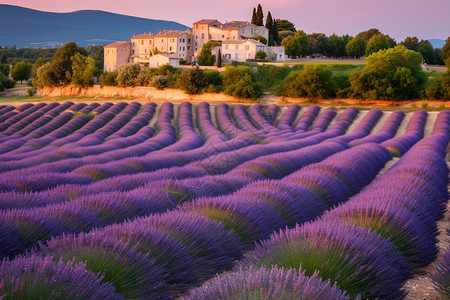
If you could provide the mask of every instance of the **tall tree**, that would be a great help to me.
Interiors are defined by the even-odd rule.
[[[309,54],[310,52],[310,40],[308,36],[304,31],[300,30],[299,30],[295,33],[294,38],[298,40],[299,46],[300,44],[299,50],[297,54],[299,56],[305,56]]]
[[[329,37],[330,43],[330,55],[334,57],[341,57],[346,56],[346,43],[343,37],[339,36],[335,34],[333,34]]]
[[[446,40],[446,42],[443,47],[441,51],[441,58],[447,66],[450,66],[450,38],[449,36]]]
[[[0,56],[0,63],[2,64],[6,64],[7,62],[7,58],[8,58],[6,54],[4,53],[3,52]]]
[[[419,41],[417,37],[416,36],[410,37],[409,36],[405,38],[405,39],[401,44],[405,46],[407,49],[417,51],[419,45]]]
[[[373,36],[377,34],[381,34],[380,30],[376,28],[372,28],[365,31],[361,32],[356,36],[358,36],[362,38],[367,41],[369,41]]]
[[[322,33],[313,33],[309,35],[310,43],[310,49],[311,53],[317,53],[325,56],[329,56],[331,48],[330,39]]]
[[[219,48],[218,52],[217,67],[217,68],[221,68],[222,66],[222,58],[221,49]]]
[[[274,44],[274,26],[272,16],[270,10],[267,15],[265,27],[269,30],[269,37],[268,46],[273,46]]]
[[[251,24],[255,24],[256,26],[256,9],[254,6],[253,10],[251,22]]]
[[[289,57],[294,58],[298,56],[300,51],[301,46],[298,38],[296,38],[293,36],[288,36],[282,40],[281,45],[285,48],[285,52]]]
[[[30,77],[32,66],[31,64],[24,62],[26,61],[21,61],[17,63],[16,63],[13,68],[11,72],[11,74],[12,78],[16,81],[20,80],[22,84],[22,80],[28,80]]]
[[[383,50],[395,47],[396,45],[395,41],[387,35],[382,34],[380,33],[381,34],[376,34],[370,38],[370,39],[367,44],[366,51],[366,56],[368,56],[372,54],[381,50]]]
[[[72,65],[72,79],[71,83],[75,85],[86,87],[93,84],[93,77],[95,69],[95,62],[93,58],[85,56],[79,53],[77,53],[71,57]]]
[[[346,52],[348,56],[358,58],[363,57],[366,51],[367,41],[362,38],[363,37],[357,36],[356,36],[349,41],[346,46]]]
[[[264,26],[264,16],[262,8],[263,7],[259,4],[258,3],[256,14],[256,25],[260,26]]]
[[[418,51],[422,56],[425,63],[429,64],[433,62],[434,52],[432,44],[427,40],[421,40],[419,43],[416,51]]]
[[[279,36],[277,20],[274,20],[273,25],[273,38],[276,45],[280,45],[281,43]]]
[[[282,20],[278,19],[277,18],[276,24],[277,22],[278,31],[290,31],[294,32],[296,31],[295,26],[293,23],[287,20],[283,19]]]
[[[86,49],[77,46],[75,42],[68,42],[58,49],[55,53],[53,57],[51,68],[52,72],[53,72],[57,82],[64,84],[69,84],[73,78],[71,78],[72,72],[72,64],[71,57],[77,53],[87,56],[87,52]]]

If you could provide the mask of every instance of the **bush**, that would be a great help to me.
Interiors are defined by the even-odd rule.
[[[208,83],[206,79],[202,70],[197,67],[192,69],[184,70],[183,71],[178,79],[178,86],[182,89],[189,94],[200,94],[205,87],[207,87]]]
[[[255,82],[255,76],[254,72],[250,67],[244,66],[232,67],[234,66],[229,66],[223,74],[224,93],[235,97],[242,98],[256,98],[262,95],[263,90],[259,84]]]
[[[205,79],[208,85],[206,89],[203,91],[214,92],[219,92],[223,90],[223,80],[222,76],[220,72],[216,70],[204,70],[203,73],[205,77]]]
[[[6,89],[13,88],[15,87],[15,81],[6,76],[2,73],[0,71],[0,91],[2,91]]]
[[[447,71],[442,75],[442,87],[443,99],[448,100],[450,100],[450,66]],[[449,60],[450,62],[450,59]]]
[[[117,81],[118,71],[113,71],[109,72],[105,71],[100,77],[99,81],[100,79],[101,86],[117,86]]]
[[[167,88],[168,81],[167,77],[164,75],[157,75],[152,78],[152,86],[153,86],[159,89],[164,89],[166,86]]]
[[[5,76],[9,76],[10,70],[10,68],[8,64],[0,64],[0,73],[4,74]]]
[[[282,87],[282,95],[290,97],[306,97],[311,99],[318,98],[327,98],[333,96],[334,92],[334,85],[332,79],[332,71],[324,66],[316,65],[306,65],[303,71],[291,73],[286,79]]]
[[[422,93],[422,97],[423,99],[427,99],[438,100],[443,98],[442,78],[437,78],[435,79],[430,81],[423,92]]]
[[[36,89],[34,88],[28,88],[27,91],[27,95],[30,96],[30,97],[35,95],[36,93]]]
[[[267,56],[266,52],[265,52],[261,50],[259,50],[255,55],[255,59],[260,60],[265,60]]]
[[[123,87],[133,86],[137,85],[137,79],[141,71],[141,66],[138,64],[133,64],[131,65],[124,65],[120,67],[118,72],[117,81],[118,86]]]
[[[410,50],[401,45],[394,48],[386,50],[382,50],[367,57],[367,64],[361,71],[355,72],[350,75],[350,80],[352,92],[352,96],[364,99],[383,99],[387,100],[408,99],[414,99],[418,97],[426,80],[426,76],[421,67],[422,58],[420,53]]]

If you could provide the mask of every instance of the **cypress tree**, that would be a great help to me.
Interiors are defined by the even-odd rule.
[[[268,46],[273,46],[274,44],[274,32],[273,34],[274,28],[273,20],[272,18],[270,10],[267,15],[265,27],[269,30],[269,37]]]
[[[219,49],[218,52],[217,67],[217,68],[221,68],[222,66],[222,58],[221,49]]]
[[[251,20],[251,24],[255,24],[256,26],[256,8],[253,8],[252,18]]]
[[[264,17],[262,7],[259,3],[257,7],[256,18],[256,25],[260,26],[264,26],[264,19],[263,21]]]
[[[6,54],[4,53],[2,53],[0,57],[0,63],[2,64],[6,64],[7,62],[7,58],[8,58]]]
[[[276,45],[280,45],[280,40],[278,32],[278,26],[277,21],[275,18],[273,21],[273,38]]]

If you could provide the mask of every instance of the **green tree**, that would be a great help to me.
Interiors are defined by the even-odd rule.
[[[301,47],[299,39],[298,39],[293,36],[289,36],[285,38],[284,38],[281,43],[285,50],[285,54],[289,56],[290,58],[294,58],[297,57],[300,51]]]
[[[329,38],[322,33],[313,33],[309,35],[310,43],[310,52],[313,53],[317,53],[321,54],[325,56],[329,56],[331,48],[331,46]]]
[[[79,53],[77,53],[71,57],[72,65],[72,79],[71,83],[75,85],[85,87],[93,85],[93,76],[96,69],[95,65],[95,61],[92,57],[88,57],[83,55]]]
[[[426,74],[422,71],[421,64],[422,58],[420,54],[401,45],[399,45],[394,48],[379,51],[366,58],[367,62],[366,66],[360,71],[352,73],[350,77],[352,96],[364,99],[384,99],[388,100],[407,99],[414,99],[418,97],[427,78]]]
[[[222,56],[221,49],[219,49],[218,52],[217,67],[220,68],[222,67]]]
[[[264,44],[267,44],[267,39],[265,37],[261,36],[257,36],[255,37],[251,37],[250,39],[256,40]]]
[[[137,82],[138,77],[141,72],[141,66],[138,64],[134,64],[130,65],[124,65],[119,68],[117,79],[118,86],[122,87],[135,86]]]
[[[1,53],[3,54],[0,54],[0,64],[6,64],[7,62],[8,57],[5,53]]]
[[[224,93],[235,97],[244,98],[256,98],[262,95],[263,90],[261,86],[255,82],[255,76],[254,72],[250,67],[244,66],[230,66],[222,73],[223,79],[224,89]]]
[[[278,31],[289,31],[296,32],[295,25],[291,22],[287,20],[283,19],[278,19],[277,21],[276,19],[277,27]]]
[[[22,61],[15,64],[11,71],[11,77],[16,81],[20,80],[22,84],[23,79],[24,80],[28,80],[30,78],[32,66],[31,64],[24,62],[26,61]]]
[[[213,66],[215,62],[215,55],[212,55],[211,49],[221,44],[217,41],[209,41],[203,45],[199,55],[198,56],[198,61],[200,66]]]
[[[377,34],[381,34],[382,33],[378,30],[380,29],[372,28],[365,31],[361,32],[357,35],[357,36],[362,38],[367,41],[369,41],[373,36]]]
[[[37,75],[37,69],[43,65],[48,62],[51,62],[51,58],[49,58],[39,57],[34,63],[31,72],[31,78],[35,78]]]
[[[346,46],[346,52],[348,56],[352,57],[359,58],[365,55],[367,43],[367,41],[361,37],[357,36],[356,36],[349,41]]]
[[[309,37],[304,31],[300,30],[299,30],[295,33],[294,38],[298,40],[299,45],[299,49],[297,53],[298,56],[305,56],[309,54],[311,50],[310,49],[310,41]]]
[[[78,47],[75,42],[68,42],[61,47],[57,49],[53,57],[52,61],[51,70],[55,77],[57,82],[61,84],[69,84],[72,80],[72,64],[71,57],[78,53],[83,54],[81,55],[87,56],[87,50],[81,47]]]
[[[101,75],[99,79],[101,84],[101,86],[117,86],[117,82],[116,80],[118,75],[118,71],[112,71],[110,72],[104,71],[102,75]]]
[[[383,50],[395,47],[396,44],[394,40],[387,35],[379,34],[374,34],[370,39],[367,44],[366,51],[366,56],[368,56],[381,50]]]
[[[425,62],[429,64],[433,62],[434,54],[434,52],[432,44],[427,40],[421,40],[419,43],[416,51],[418,51],[422,56]]]
[[[15,84],[15,81],[11,79],[7,76],[6,76],[2,73],[0,73],[0,91],[4,91],[5,89],[14,88]]]
[[[449,36],[446,40],[446,42],[443,47],[441,51],[441,58],[444,63],[448,66],[447,61],[449,57],[450,59],[450,38]]]
[[[255,24],[256,26],[256,9],[254,6],[251,20],[251,24]]]
[[[255,59],[260,60],[265,60],[267,56],[267,53],[262,50],[258,50],[260,51],[256,52],[255,57]]]
[[[335,34],[333,34],[329,37],[330,45],[330,56],[337,57],[341,57],[346,56],[346,44],[347,44],[343,37],[339,36]]]
[[[281,43],[281,41],[279,35],[277,20],[274,20],[273,25],[273,36],[274,42],[276,45],[280,45]]]
[[[408,36],[405,40],[400,43],[405,46],[407,49],[411,50],[418,51],[419,41],[417,37],[416,36],[410,37]]]
[[[10,66],[7,64],[0,64],[0,73],[4,74],[5,76],[9,76],[10,70]]]
[[[204,88],[208,86],[208,82],[207,82],[205,77],[203,71],[197,67],[196,68],[185,70],[183,70],[178,80],[178,85],[188,94],[200,94]]]
[[[286,79],[282,87],[282,95],[290,97],[306,97],[312,99],[318,98],[323,99],[333,96],[333,89],[332,72],[328,67],[317,65],[305,65],[303,71],[299,72],[292,72]]]
[[[52,62],[48,62],[38,68],[37,71],[36,78],[33,79],[33,86],[40,88],[44,87],[45,86],[55,86],[59,84],[57,80],[55,75],[52,70]]]
[[[267,15],[265,27],[269,30],[269,37],[268,46],[272,46],[275,44],[274,39],[274,26],[272,16],[270,10]]]
[[[258,4],[256,12],[256,21],[255,25],[260,26],[264,26],[264,16],[262,8],[263,7],[259,4]]]
[[[450,68],[449,66],[447,70],[442,76],[442,91],[443,99],[448,100],[450,100]],[[450,62],[449,65],[450,67]]]

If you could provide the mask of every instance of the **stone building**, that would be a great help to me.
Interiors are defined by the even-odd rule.
[[[166,64],[170,65],[174,67],[178,67],[180,64],[179,65],[180,58],[177,56],[173,54],[158,54],[151,56],[149,59],[149,67],[152,68],[157,68],[161,66]]]
[[[116,42],[110,45],[104,46],[104,71],[112,71],[116,70],[121,66],[129,63],[130,54],[131,48],[131,43],[126,41],[121,42]]]
[[[256,54],[258,51],[262,51],[266,53],[268,58],[275,61],[284,61],[285,59],[284,47],[270,47],[260,42],[255,40],[250,39],[248,40],[233,40],[223,41],[222,44],[221,51],[224,62],[238,61],[243,62],[247,60],[251,60],[255,59]]]

